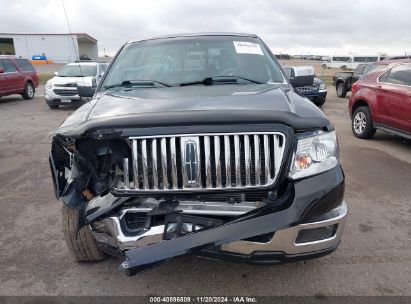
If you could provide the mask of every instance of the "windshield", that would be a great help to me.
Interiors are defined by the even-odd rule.
[[[386,67],[386,65],[382,64],[373,64],[366,66],[364,69],[364,70],[363,74],[364,76],[372,73],[382,69]]]
[[[81,65],[81,68],[79,64],[70,64],[65,66],[64,66],[62,70],[59,72],[58,76],[63,77],[73,77],[92,76],[96,76],[97,72],[97,66],[95,65]]]
[[[168,85],[177,86],[181,84],[199,81],[220,76],[232,77],[236,76],[262,83],[272,82],[280,83],[284,81],[281,73],[276,63],[267,52],[258,39],[250,37],[220,36],[201,36],[197,37],[183,37],[164,39],[157,39],[127,44],[121,51],[109,71],[102,85],[103,88],[112,87],[125,82],[148,80],[160,82]]]

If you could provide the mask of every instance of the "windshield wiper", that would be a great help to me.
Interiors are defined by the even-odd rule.
[[[105,86],[104,85],[103,89],[107,89],[119,87],[123,87],[127,88],[139,86],[146,87],[156,87],[156,84],[159,84],[166,87],[170,87],[170,85],[159,81],[153,80],[126,80],[121,83]]]
[[[189,82],[184,82],[179,84],[180,86],[199,85],[199,84],[206,85],[213,85],[214,83],[225,84],[238,84],[238,79],[258,84],[262,84],[262,82],[255,80],[254,80],[240,76],[229,76],[219,75],[221,76],[209,77],[208,77],[202,80],[193,81]]]
[[[250,82],[257,84],[263,84],[263,82],[255,80],[240,76],[234,76],[236,75],[230,76],[221,75],[213,77],[213,79],[219,78],[223,78],[225,79],[221,79],[221,80],[233,78],[238,79],[244,80]]]

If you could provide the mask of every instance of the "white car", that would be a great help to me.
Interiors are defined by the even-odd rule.
[[[55,72],[54,77],[47,81],[44,94],[45,100],[48,106],[52,109],[56,109],[61,105],[79,104],[83,101],[78,94],[77,89],[77,82],[82,80],[85,77],[94,77],[97,83],[98,83],[109,64],[97,62],[88,61],[86,62],[80,62],[70,63],[64,66],[60,72]]]

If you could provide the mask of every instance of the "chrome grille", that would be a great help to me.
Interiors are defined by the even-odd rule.
[[[317,91],[318,89],[318,85],[308,85],[310,86],[297,87],[296,89],[300,92],[306,92]]]
[[[73,96],[77,95],[78,92],[77,89],[53,89],[54,93],[60,96]]]
[[[143,191],[191,191],[257,188],[268,186],[274,184],[282,163],[285,145],[285,135],[279,132],[265,133],[248,133],[214,134],[172,136],[141,137],[129,138],[129,143],[131,151],[131,161],[128,157],[123,160],[123,179],[121,184],[115,189],[117,193]]]
[[[77,83],[75,82],[70,82],[72,83],[60,84],[54,84],[54,87],[75,87],[75,88],[77,87]]]

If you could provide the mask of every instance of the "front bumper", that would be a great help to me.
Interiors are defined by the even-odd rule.
[[[305,92],[301,93],[302,95],[312,101],[319,101],[325,99],[327,95],[327,90],[318,90],[320,91],[310,92]]]
[[[44,93],[44,97],[45,101],[48,105],[79,105],[84,103],[85,101],[77,94],[68,96],[64,96],[56,94],[53,90],[46,89]],[[70,100],[70,102],[64,101],[61,100]]]
[[[257,261],[262,257],[268,258],[272,257],[274,262],[278,257],[282,257],[281,261],[285,261],[288,259],[293,259],[299,256],[308,258],[311,254],[315,256],[319,253],[324,252],[328,253],[334,250],[338,247],[344,228],[348,210],[347,204],[344,200],[338,207],[309,222],[300,224],[292,227],[276,231],[270,241],[266,243],[262,243],[246,241],[236,241],[221,246],[221,251],[227,253],[245,256]],[[319,240],[302,241],[299,237],[301,232],[310,230],[314,231],[315,228],[318,233]],[[327,228],[334,227],[328,238],[324,238],[321,233],[321,228]]]
[[[343,201],[344,187],[344,176],[340,165],[331,170],[315,176],[296,181],[289,181],[287,188],[281,196],[260,207],[251,210],[222,223],[194,232],[172,238],[165,238],[166,225],[162,224],[150,227],[139,235],[131,236],[125,232],[118,217],[111,211],[122,207],[127,202],[127,198],[105,197],[100,199],[92,200],[87,207],[86,214],[88,221],[91,225],[95,238],[102,248],[108,250],[119,250],[126,260],[122,263],[122,268],[130,274],[143,270],[152,265],[169,258],[187,253],[221,259],[230,259],[247,262],[265,263],[283,262],[320,256],[327,254],[336,249],[340,241],[347,214],[347,204]],[[94,229],[96,223],[104,227],[104,232]],[[269,235],[268,239],[260,240],[258,236]],[[169,213],[180,215],[181,211],[176,210]],[[301,231],[310,231],[315,233],[305,233]],[[105,216],[108,212],[112,216]]]

